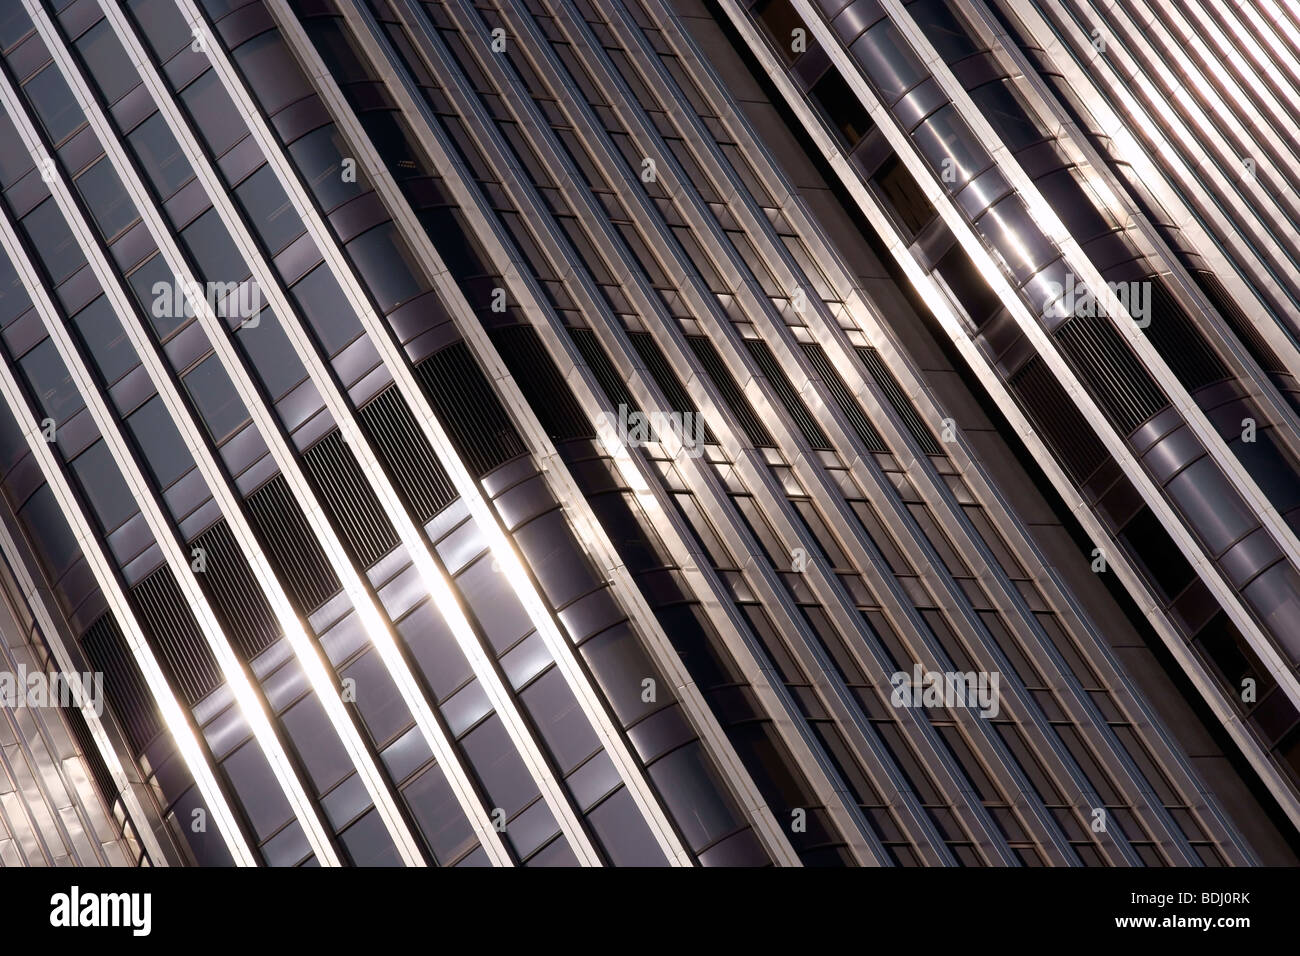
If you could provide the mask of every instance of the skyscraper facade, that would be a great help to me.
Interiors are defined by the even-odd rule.
[[[1288,3],[905,0],[21,0],[0,9],[0,553],[0,863],[10,864],[540,866],[1232,866],[1295,862],[1300,839],[1300,291],[1296,213],[1300,18]]]

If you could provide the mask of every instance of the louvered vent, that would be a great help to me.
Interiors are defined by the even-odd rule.
[[[811,447],[820,450],[830,450],[831,446],[828,439],[799,399],[794,389],[779,367],[773,355],[764,342],[754,339],[746,339],[745,343],[760,369],[778,395],[779,399]]]
[[[495,393],[464,342],[457,342],[442,349],[415,367],[418,378],[429,400],[470,471],[479,477],[525,452],[525,446],[515,431]]]
[[[491,337],[495,346],[549,437],[555,441],[595,437],[595,431],[533,328],[519,325],[493,330]]]
[[[174,685],[191,708],[224,682],[220,669],[169,567],[162,566],[130,589],[137,605],[141,624],[149,637],[152,646],[164,662]]]
[[[1281,360],[1225,290],[1214,274],[1195,270],[1191,274],[1203,293],[1215,308],[1228,326],[1249,351],[1263,370],[1270,373],[1285,374],[1287,370]]]
[[[1075,373],[1085,384],[1112,424],[1126,436],[1168,405],[1165,396],[1120,336],[1107,316],[1075,316],[1060,326],[1053,334]]]
[[[406,506],[422,525],[458,497],[453,484],[423,435],[416,420],[401,397],[393,387],[389,387],[357,411],[359,424]]]
[[[252,570],[235,540],[225,520],[221,519],[203,533],[190,542],[191,549],[202,549],[203,569],[197,576],[223,629],[245,661],[249,661],[277,639],[280,632],[278,625]]]
[[[858,357],[904,425],[925,455],[940,455],[944,452],[910,402],[895,378],[880,358],[876,348],[861,346],[855,348]]]
[[[1006,383],[1037,431],[1075,482],[1080,485],[1105,461],[1108,453],[1090,425],[1039,356],[1034,356]]]
[[[775,442],[753,409],[708,338],[704,336],[693,335],[686,338],[701,365],[737,419],[751,442],[757,447],[775,447]]]
[[[282,475],[277,475],[247,498],[253,526],[263,548],[299,612],[308,615],[341,589],[339,580],[293,498]]]
[[[163,728],[161,719],[146,683],[134,660],[126,642],[111,614],[104,614],[82,635],[81,644],[90,665],[95,672],[103,674],[105,698],[123,729],[134,755],[138,756]]]
[[[639,406],[627,388],[624,381],[602,349],[595,334],[588,329],[570,328],[570,334],[588,366],[614,407],[625,405],[629,411],[639,411]]]
[[[78,748],[84,758],[94,782],[108,805],[112,805],[117,799],[117,788],[111,773],[93,736],[80,708],[72,707],[64,711],[71,732]]]
[[[630,342],[671,406],[673,411],[698,417],[700,413],[682,383],[669,364],[650,333],[642,332],[629,332],[628,337]],[[703,440],[708,443],[716,443],[717,438],[705,424],[703,432]]]
[[[1190,392],[1230,377],[1229,371],[1192,323],[1158,276],[1145,280],[1151,283],[1151,308],[1150,323],[1144,331],[1184,388]]]
[[[875,427],[871,424],[820,346],[810,343],[802,343],[801,348],[805,356],[832,395],[834,400],[868,451],[873,452],[888,452],[888,449]]]
[[[303,464],[317,494],[321,499],[350,553],[365,567],[371,566],[398,545],[399,538],[356,460],[343,441],[337,428],[312,445],[303,456]]]

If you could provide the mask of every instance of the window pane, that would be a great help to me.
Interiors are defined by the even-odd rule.
[[[49,486],[44,484],[30,497],[19,513],[28,536],[51,579],[56,580],[75,563],[81,551],[81,545],[74,536]]]
[[[124,480],[105,443],[100,440],[76,458],[72,465],[89,501],[105,531],[112,531],[138,510],[135,498]]]
[[[233,102],[217,77],[215,70],[209,69],[184,89],[180,95],[194,122],[194,127],[207,144],[213,155],[219,157],[248,133]]]
[[[269,165],[265,165],[236,188],[236,195],[243,210],[267,249],[273,254],[280,252],[289,242],[304,231],[301,220],[292,206],[288,197]]]
[[[887,104],[891,104],[926,76],[926,72],[914,54],[904,46],[894,25],[887,19],[873,26],[852,46],[851,50],[878,88]]]
[[[310,94],[311,89],[277,31],[269,30],[240,45],[232,54],[247,78],[249,87],[267,114],[273,114],[286,105]]]
[[[170,198],[193,174],[188,162],[182,154],[178,143],[159,113],[156,113],[130,133],[127,138],[142,169],[162,199]]]
[[[360,272],[375,296],[381,311],[387,313],[402,303],[426,291],[427,287],[419,277],[419,268],[406,244],[397,237],[395,228],[391,222],[370,230],[349,243],[347,248]]]
[[[344,154],[344,142],[336,127],[329,125],[304,136],[289,147],[289,151],[321,208],[327,213],[370,187],[361,170],[356,168],[356,182],[344,182],[341,172],[341,164]]]
[[[248,419],[248,414],[239,399],[233,385],[217,358],[214,354],[182,378],[214,441],[219,443],[230,435]]]
[[[165,488],[194,466],[194,462],[176,426],[168,413],[160,396],[155,396],[127,418],[127,422],[153,475],[161,488]]]
[[[106,18],[79,38],[75,44],[85,61],[87,70],[107,103],[112,104],[140,81],[137,74]]]
[[[79,192],[99,227],[105,240],[111,240],[137,218],[135,209],[124,189],[121,182],[108,159],[104,157],[74,180]]]
[[[321,265],[297,283],[291,290],[300,312],[315,330],[326,351],[332,355],[356,338],[362,332],[360,323],[349,309],[341,307],[344,300],[342,291],[325,265]]]
[[[98,368],[105,382],[111,385],[139,362],[134,349],[127,337],[122,325],[105,296],[100,296],[73,317],[72,322],[79,333],[90,359]]]
[[[202,279],[210,283],[237,283],[249,276],[250,271],[215,208],[211,208],[183,230],[181,235]]]
[[[160,253],[149,260],[130,275],[129,282],[139,305],[153,326],[159,339],[165,339],[188,320],[190,311],[186,299],[177,297],[175,277]]]
[[[306,369],[296,353],[278,319],[269,309],[263,309],[258,324],[241,326],[234,336],[243,348],[267,390],[272,401],[277,400],[307,377]]]
[[[24,90],[52,141],[57,144],[82,125],[85,116],[56,65],[51,64],[37,74],[24,85]]]
[[[35,248],[37,256],[54,283],[58,284],[78,270],[86,262],[80,248],[54,200],[50,197],[23,218],[22,224]]]
[[[19,364],[44,414],[60,424],[82,407],[84,403],[52,341],[48,338],[23,357]]]

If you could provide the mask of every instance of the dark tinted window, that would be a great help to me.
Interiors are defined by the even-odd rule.
[[[283,249],[289,242],[303,232],[303,226],[287,195],[269,165],[265,165],[236,188],[237,198],[247,217],[267,249],[273,254]]]
[[[361,193],[369,186],[359,167],[354,169],[356,181],[345,181],[342,176],[343,140],[335,126],[329,125],[300,138],[289,147],[290,153],[321,208],[327,212]]]
[[[896,155],[891,155],[873,177],[873,181],[906,230],[908,240],[914,238],[919,232],[935,215],[934,209]]]
[[[92,363],[97,366],[106,383],[112,384],[137,364],[137,356],[117,316],[105,296],[100,296],[73,317],[72,322],[80,336]]]
[[[1023,106],[1006,79],[1000,79],[971,90],[970,95],[985,117],[1009,148],[1014,151],[1037,142],[1045,138]]]
[[[915,55],[903,43],[896,28],[889,20],[885,19],[876,24],[851,46],[851,50],[876,85],[886,103],[891,104],[927,75],[925,69]]]
[[[44,200],[38,207],[23,218],[22,223],[42,264],[55,285],[74,273],[85,263],[85,259],[71,231],[53,199]]]
[[[183,381],[202,417],[214,441],[218,443],[231,434],[249,418],[227,374],[215,355],[205,360],[183,377]]]
[[[220,156],[247,134],[247,130],[233,101],[223,87],[214,70],[209,69],[185,88],[179,96],[190,113],[196,131],[206,142],[213,155]]]
[[[81,36],[75,44],[84,59],[88,73],[94,78],[94,82],[106,102],[111,104],[136,85],[139,81],[138,75],[112,30],[109,21],[105,19]]]
[[[135,497],[125,482],[104,441],[99,440],[74,460],[72,466],[101,524],[106,531],[112,531],[138,510]]]
[[[326,351],[333,354],[356,338],[362,331],[359,321],[346,306],[342,291],[326,265],[321,265],[297,283],[291,290],[300,312],[315,330]]]
[[[269,30],[240,45],[234,52],[234,58],[244,73],[253,94],[268,114],[273,114],[286,105],[311,93],[311,89],[276,30]]]
[[[32,77],[24,86],[24,90],[40,120],[51,140],[57,144],[81,126],[84,121],[84,115],[62,75],[55,65],[51,64]]]
[[[134,206],[131,202],[109,160],[105,157],[94,164],[75,180],[78,191],[106,240],[110,240],[137,218]]]
[[[81,545],[74,536],[52,491],[48,485],[42,485],[29,499],[18,513],[29,538],[51,578],[58,579],[76,561],[81,551]]]
[[[143,312],[149,319],[160,339],[164,339],[187,321],[189,311],[185,298],[177,296],[175,277],[161,254],[154,256],[130,275],[129,283]]]
[[[138,27],[161,62],[165,61],[178,51],[192,42],[192,33],[176,5],[168,0],[129,0],[129,7],[136,19]]]
[[[240,282],[251,273],[215,208],[211,208],[182,231],[181,235],[202,279],[212,283]]]
[[[950,63],[977,52],[978,48],[965,25],[950,8],[946,0],[917,0],[908,6],[907,13],[912,17],[942,58]]]
[[[155,113],[132,131],[127,138],[145,175],[161,198],[168,199],[192,177],[192,169],[182,153],[176,139],[159,113]]]
[[[60,423],[83,406],[83,401],[67,369],[52,340],[47,338],[20,360],[19,365],[31,388],[44,415]]]
[[[348,249],[383,312],[387,312],[428,289],[419,276],[418,265],[405,242],[400,240],[392,223],[387,223],[370,230],[348,244]]]
[[[160,396],[155,396],[128,417],[126,421],[140,448],[144,458],[160,487],[165,488],[191,468],[194,462],[180,433],[166,409]]]
[[[236,339],[242,346],[264,385],[272,401],[279,399],[291,388],[307,377],[306,369],[293,348],[277,316],[268,310],[263,310],[258,323],[254,326],[244,325],[236,333]]]
[[[852,147],[865,135],[872,125],[866,109],[837,70],[831,67],[809,90],[809,95],[819,107],[830,123],[839,133],[848,146]]]

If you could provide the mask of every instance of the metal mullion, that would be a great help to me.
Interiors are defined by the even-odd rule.
[[[1139,71],[1106,81],[1101,73],[1079,67],[1083,82],[1075,87],[1084,97],[1089,108],[1094,110],[1098,96],[1106,101],[1108,135],[1121,144],[1125,160],[1135,152],[1148,157],[1142,165],[1160,177],[1166,168],[1176,174],[1179,189],[1196,197],[1197,213],[1216,222],[1216,239],[1245,250],[1245,262],[1238,262],[1237,269],[1246,268],[1260,287],[1277,287],[1287,300],[1282,303],[1294,330],[1300,313],[1300,267],[1283,265],[1278,257],[1280,246],[1268,235],[1261,237],[1258,229],[1247,232],[1221,203],[1235,187],[1218,170],[1215,185],[1227,187],[1213,194],[1205,188],[1199,171],[1206,166],[1203,155],[1194,168],[1178,151],[1179,147],[1196,160],[1197,140],[1182,130],[1175,145],[1161,130],[1161,125],[1136,94],[1129,80],[1146,80],[1147,88],[1141,89],[1146,101],[1159,98],[1159,90],[1152,95],[1149,82]],[[1035,13],[1052,37],[1046,49],[1061,48],[1069,58],[1093,63],[1106,57],[1082,57],[1067,44],[1074,30],[1083,28],[1069,9],[1054,2],[1055,19],[1050,18],[1036,0],[1031,0],[1032,13],[1021,4],[1014,8],[1031,31]],[[1116,117],[1114,103],[1138,121],[1131,124]],[[1288,286],[1277,273],[1278,268],[1291,274]],[[1131,130],[1141,130],[1141,141]],[[1089,96],[1088,85],[1098,92]],[[1260,251],[1271,243],[1274,249]],[[1165,194],[1157,192],[1163,203]],[[1160,156],[1152,155],[1158,148]]]
[[[1150,15],[1137,22],[1143,11],[1135,6],[1132,16],[1120,6],[1107,11],[1106,21],[1112,30],[1117,26],[1148,39],[1143,58],[1128,52],[1129,59],[1149,85],[1143,90],[1149,102],[1153,91],[1168,95],[1161,100],[1173,105],[1183,125],[1195,134],[1192,143],[1201,155],[1209,158],[1214,169],[1226,178],[1224,159],[1230,153],[1229,161],[1239,162],[1241,157],[1210,120],[1211,114],[1227,127],[1230,134],[1243,141],[1249,141],[1251,136],[1201,70],[1188,58],[1176,68],[1170,64],[1166,28],[1158,18]],[[1288,242],[1293,250],[1300,236],[1297,230],[1295,210],[1287,208],[1280,199],[1263,190],[1256,181],[1245,178],[1224,194],[1258,218],[1280,250]],[[1297,269],[1293,253],[1286,258]],[[1255,136],[1269,131],[1257,130]]]
[[[1189,274],[1185,264],[1133,200],[1122,182],[1090,141],[1063,112],[1023,54],[995,24],[980,20],[993,39],[980,37],[1040,115],[1056,125],[1054,142],[1078,165],[1090,167],[1089,185],[1102,192],[1102,198],[1125,212],[1132,227],[1123,234],[1136,241],[1148,259],[1170,267],[1169,286],[1176,300],[1202,316],[1201,329],[1208,327],[1220,357],[1225,358],[1237,376],[1250,382],[1279,427],[1278,435],[1294,453],[1300,454],[1300,416],[1281,395],[1278,387],[1260,367]],[[1207,232],[1199,219],[1187,213],[1182,198],[1172,199],[1184,208],[1185,223],[1173,228],[1186,237],[1240,302],[1256,301],[1267,311],[1271,310],[1227,258],[1218,241]],[[1300,377],[1300,355],[1285,332],[1271,321],[1260,331],[1293,376]],[[983,12],[966,6],[973,20]],[[1140,156],[1124,157],[1141,163]]]
[[[1007,582],[1003,582],[1000,571],[994,571],[992,566],[989,562],[985,561],[986,566],[985,571],[985,576],[995,574],[1000,576],[996,579],[1004,586],[1003,590],[1010,594],[1010,600],[1012,607],[1008,608],[1005,603],[1001,609],[1004,614],[1014,614],[1019,613],[1023,621],[1028,613],[1024,606],[1023,600],[1019,595]],[[930,474],[928,468],[928,462],[918,456],[918,460],[923,466],[922,470],[931,487],[932,493],[942,506],[946,506],[949,504],[946,486],[942,486],[935,490],[936,483]],[[769,225],[765,217],[757,216],[743,201],[740,204],[744,210],[748,215],[744,217],[751,222],[758,220],[758,228],[761,232]],[[1046,734],[1047,746],[1054,751],[1058,749],[1056,744],[1053,741],[1052,735],[1047,733],[1043,728],[1043,723],[1040,719],[1038,722],[1040,732]],[[1126,773],[1131,775],[1131,766],[1126,757],[1120,757],[1120,773],[1124,774]],[[1031,620],[1027,620],[1026,623],[1034,637],[1041,646],[1043,640],[1037,636],[1036,623]],[[628,31],[625,24],[620,23],[611,28],[617,34],[622,33],[626,42],[626,34]],[[784,248],[784,246],[776,245],[778,256],[784,265],[785,258],[788,254]],[[1091,721],[1087,720],[1078,721],[1080,727],[1085,734],[1089,734]],[[895,432],[894,437],[896,442],[904,439],[900,429],[895,428],[892,422],[887,422]],[[724,169],[721,178],[727,180],[733,188],[739,191],[738,184],[733,180],[727,177]],[[870,468],[870,457],[859,454],[859,459],[865,467]],[[950,513],[949,516],[955,519],[959,527],[963,527],[964,515],[960,516],[955,516]],[[814,310],[817,314],[819,318],[824,319],[821,303],[817,301],[817,306]],[[846,440],[853,442],[853,435],[849,434],[841,427],[837,426],[842,434],[844,434]],[[1026,637],[1022,634],[1020,639],[1022,644],[1028,643],[1031,639]],[[825,411],[833,417],[834,410],[828,405]],[[1055,659],[1060,657],[1053,650],[1050,652],[1054,658],[1053,663],[1058,663]],[[709,157],[703,161],[707,164],[710,159],[717,160],[710,152]],[[1091,717],[1096,718],[1095,708],[1090,707]],[[986,646],[994,646],[985,641],[981,638],[980,643]],[[769,334],[775,335],[779,334],[780,330],[779,328]],[[758,297],[760,301],[756,302],[756,305],[761,307],[762,303],[762,298]],[[911,443],[907,442],[903,445],[911,450]],[[851,366],[854,370],[858,369],[855,361]],[[1032,708],[1028,711],[1032,714],[1036,713],[1036,709]],[[1103,742],[1103,753],[1105,752],[1105,748],[1108,744]],[[1042,657],[1031,652],[1031,657]],[[778,274],[776,278],[780,282],[782,277]],[[1045,672],[1052,673],[1052,669],[1045,669]],[[965,599],[958,597],[957,599],[959,603]],[[978,626],[974,633],[980,634]],[[673,156],[669,155],[668,159],[671,162]],[[751,312],[759,311],[756,309],[750,309]],[[642,46],[642,52],[644,52],[644,40]],[[698,149],[696,153],[698,160],[699,154]],[[660,79],[662,79],[662,71],[660,71]],[[852,470],[856,471],[858,470],[855,466]],[[771,265],[770,257],[767,262]],[[951,609],[949,615],[953,616]],[[591,37],[587,39],[591,43]],[[836,325],[832,321],[830,325]],[[799,361],[796,356],[795,361]],[[949,588],[950,593],[953,590]],[[1140,785],[1137,789],[1141,789]]]
[[[1209,201],[1181,160],[1166,149],[1160,164],[1121,122],[1105,94],[1094,86],[1090,74],[1082,70],[1069,50],[1053,60],[1088,107],[1111,132],[1111,136],[1126,147],[1121,154],[1165,208],[1176,218],[1180,235],[1185,237],[1237,302],[1255,303],[1265,316],[1248,315],[1247,320],[1275,352],[1292,375],[1300,379],[1300,355],[1279,314],[1274,320],[1266,317],[1273,310],[1258,289],[1275,284],[1271,276],[1257,271],[1268,267],[1254,250],[1243,245],[1218,204]],[[1164,261],[1178,264],[1179,260],[1130,197],[1127,189],[1088,137],[1056,103],[1054,96],[1001,26],[964,0],[964,9],[993,36],[993,52],[1004,59],[1010,72],[1019,77],[1018,89],[1030,96],[1041,115],[1049,116],[1062,132],[1057,141],[1076,151],[1108,187]],[[1210,319],[1222,344],[1248,370],[1252,364],[1233,333],[1225,330],[1213,307],[1180,265],[1172,271],[1180,291]],[[1279,301],[1292,330],[1300,319],[1295,301]],[[1162,171],[1163,164],[1171,162],[1181,181],[1174,185]],[[1277,389],[1270,384],[1261,390],[1276,411],[1281,400],[1273,397]],[[1290,421],[1295,412],[1278,417]],[[1189,195],[1197,199],[1194,210]]]
[[[982,142],[996,144],[989,150],[999,170],[1003,173],[1051,241],[1102,302],[1113,324],[1148,370],[1155,374],[1164,393],[1241,496],[1251,505],[1277,545],[1287,555],[1293,568],[1300,570],[1300,541],[1228,446],[1149,340],[1134,324],[1125,305],[1120,301],[1018,162],[1000,142],[993,129],[952,72],[897,0],[880,0],[883,7],[927,63],[935,80]],[[1049,336],[1037,335],[1033,340],[1044,357],[1058,351]],[[1012,313],[1023,332],[1031,322],[1041,332],[1041,326],[1026,312],[1015,308]]]
[[[14,734],[14,748],[25,766],[56,833],[70,860],[81,865],[111,865],[107,846],[102,843],[90,818],[94,807],[87,806],[82,794],[68,780],[49,721],[38,708],[15,708],[8,715]],[[31,627],[24,627],[20,622],[21,610],[9,585],[8,572],[0,568],[0,634],[0,662],[5,664],[8,673],[13,674],[26,656],[47,675],[49,659],[31,641],[40,638],[33,621]],[[101,808],[99,826],[107,825],[107,816]],[[68,813],[78,825],[75,829],[69,825]],[[64,729],[68,740],[73,740],[70,730]],[[46,702],[57,706],[57,699]],[[61,715],[53,719],[61,722]]]
[[[1285,103],[1287,95],[1296,96],[1295,76],[1288,77],[1286,70],[1300,69],[1300,62],[1295,49],[1296,36],[1295,15],[1270,0],[1261,0],[1261,4],[1274,10],[1272,18],[1263,18],[1257,10],[1246,8],[1236,17],[1216,11],[1216,16],[1237,38],[1237,53],[1244,52],[1256,65],[1252,70],[1262,81],[1266,77],[1280,103]],[[1285,69],[1279,69],[1279,64],[1269,61],[1268,50],[1274,55]],[[1284,43],[1278,33],[1286,33],[1292,44]],[[1288,116],[1295,123],[1298,111],[1293,108]]]

